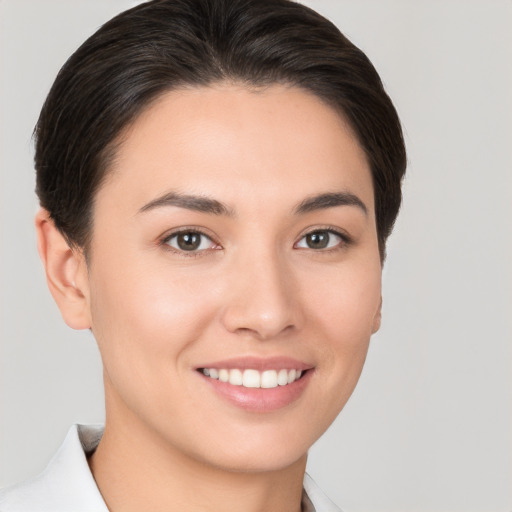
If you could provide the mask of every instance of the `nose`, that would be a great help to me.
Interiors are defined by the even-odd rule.
[[[229,300],[222,311],[222,322],[227,330],[234,333],[251,335],[257,339],[266,340],[278,337],[286,332],[290,332],[300,328],[303,317],[299,303],[296,282],[291,269],[276,255],[261,254],[246,258],[241,258],[231,267],[229,283]]]

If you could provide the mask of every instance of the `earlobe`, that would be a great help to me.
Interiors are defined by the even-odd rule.
[[[382,296],[381,296],[379,305],[376,313],[373,320],[372,333],[373,334],[374,334],[380,329],[382,316]]]
[[[87,329],[91,327],[89,308],[89,300],[87,270],[84,257],[81,251],[71,248],[62,234],[56,227],[48,212],[44,209],[40,209],[35,218],[39,254],[45,269],[48,286],[66,324],[74,329]]]

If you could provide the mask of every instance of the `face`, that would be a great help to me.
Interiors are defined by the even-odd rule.
[[[342,409],[359,378],[371,334],[380,326],[381,270],[375,223],[372,182],[366,158],[346,123],[338,114],[315,97],[296,88],[277,86],[255,91],[229,84],[168,93],[145,111],[127,131],[107,181],[97,193],[86,294],[91,327],[98,342],[104,364],[108,422],[145,435],[170,451],[214,466],[233,470],[258,471],[282,468],[302,458]]]

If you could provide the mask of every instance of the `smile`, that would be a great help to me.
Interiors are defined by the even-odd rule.
[[[247,388],[261,388],[268,389],[291,384],[301,378],[303,371],[294,369],[272,369],[261,371],[254,369],[239,369],[235,368],[229,369],[223,368],[219,369],[215,368],[200,368],[202,374],[212,379],[218,380],[221,382],[228,383],[234,386],[241,386]]]
[[[196,373],[213,393],[229,404],[252,413],[269,413],[286,407],[298,401],[310,384],[315,373],[315,364],[311,361],[307,361],[285,356],[261,357],[241,356],[219,361],[204,362],[195,367]]]

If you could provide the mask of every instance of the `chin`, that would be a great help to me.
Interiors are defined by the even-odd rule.
[[[262,452],[261,450],[253,452],[245,450],[239,453],[224,454],[224,456],[218,458],[216,461],[210,460],[209,463],[225,471],[236,473],[261,473],[278,472],[287,469],[295,465],[305,465],[307,457],[307,451],[290,450],[287,446],[277,450],[271,448]]]
[[[208,465],[220,468],[226,471],[244,473],[272,472],[283,470],[294,465],[305,465],[308,450],[318,436],[313,436],[309,433],[294,432],[288,427],[277,424],[270,428],[267,424],[265,429],[247,428],[242,436],[233,433],[227,434],[221,441],[213,439],[201,446],[196,446],[196,450],[201,448],[202,454],[196,451],[195,457]]]

